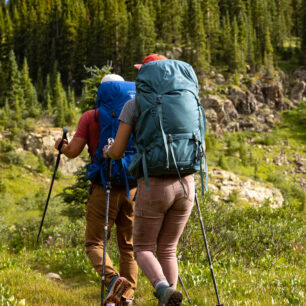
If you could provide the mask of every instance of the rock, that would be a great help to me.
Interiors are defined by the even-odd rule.
[[[62,137],[62,129],[50,128],[44,128],[43,130],[39,130],[32,132],[25,136],[24,141],[24,149],[30,151],[37,156],[41,156],[44,160],[45,164],[50,167],[54,166],[55,159],[57,158],[58,152],[54,147],[55,142],[58,138]],[[81,166],[85,165],[84,161],[79,157],[72,160],[61,154],[60,168],[61,172],[65,174],[72,174]]]
[[[295,71],[293,75],[294,75],[294,77],[300,80],[301,81],[302,81],[306,82],[306,70],[301,70],[299,69]]]
[[[274,108],[278,110],[283,110],[288,109],[288,108],[284,102],[283,95],[283,91],[281,83],[277,83],[275,84],[270,84],[263,87],[262,86],[262,91],[264,96],[265,102],[270,108]]]
[[[238,117],[238,114],[231,100],[222,98],[222,97],[214,95],[210,95],[205,98],[204,99],[203,103],[206,111],[207,120],[210,122],[212,127],[214,127],[213,130],[216,131],[218,129],[216,125],[219,124],[221,128],[226,126]]]
[[[306,88],[306,83],[303,81],[297,81],[294,85],[292,89],[291,90],[290,96],[291,100],[292,100],[298,104],[299,103],[303,100],[304,93]]]
[[[59,277],[61,276],[55,273],[51,272],[46,275],[46,277],[50,279],[58,282],[62,282],[63,281],[61,277]]]
[[[222,74],[218,74],[215,76],[215,80],[217,84],[221,85],[225,83],[226,82],[225,78]]]
[[[240,114],[244,114],[248,115],[254,113],[257,109],[256,101],[254,96],[251,92],[247,91],[243,91],[239,89],[235,88],[231,88],[230,90],[230,94],[229,98],[233,103],[237,112]]]
[[[211,168],[210,171],[210,182],[209,186],[212,191],[216,193],[214,197],[215,200],[222,200],[227,201],[229,197],[233,192],[237,193],[238,201],[242,201],[251,205],[260,205],[264,204],[269,199],[272,208],[280,207],[283,204],[284,200],[281,192],[277,189],[250,179],[243,179],[230,172],[218,169]]]

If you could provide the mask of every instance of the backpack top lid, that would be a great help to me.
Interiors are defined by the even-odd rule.
[[[100,84],[98,88],[97,96],[97,100],[96,109],[102,105],[112,110],[121,110],[124,104],[129,100],[134,99],[136,90],[134,82],[120,81],[108,81]]]
[[[167,60],[151,61],[142,66],[139,71],[137,76],[136,83],[137,90],[149,93],[153,91],[157,94],[162,95],[175,90],[189,90],[197,96],[198,94],[198,81],[195,73],[191,65],[182,61],[169,59]]]

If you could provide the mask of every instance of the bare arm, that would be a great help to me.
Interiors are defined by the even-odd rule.
[[[82,151],[84,148],[86,144],[86,140],[80,137],[73,137],[69,144],[65,141],[63,143],[61,150],[62,153],[69,158],[74,158],[78,156]],[[61,142],[62,138],[59,138],[56,142],[55,144],[55,148],[58,149],[59,143]]]
[[[108,149],[107,153],[105,153],[105,150],[107,146],[105,146],[103,150],[105,158],[120,159],[123,155],[127,146],[130,136],[132,132],[132,126],[125,123],[121,121],[117,132],[115,140],[112,146]]]

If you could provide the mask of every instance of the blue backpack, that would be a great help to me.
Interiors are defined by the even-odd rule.
[[[136,140],[137,152],[129,168],[130,173],[135,177],[144,177],[147,189],[149,189],[148,177],[153,176],[170,175],[177,174],[186,193],[184,186],[181,179],[181,174],[193,173],[199,171],[201,175],[202,191],[204,191],[203,170],[206,172],[206,190],[208,180],[206,160],[204,149],[204,136],[206,128],[204,108],[201,106],[198,95],[198,80],[192,67],[188,64],[184,62],[176,60],[160,60],[147,63],[141,67],[138,73],[136,81],[136,111],[137,125]]]
[[[94,183],[101,183],[106,190],[107,161],[103,156],[103,147],[108,144],[108,138],[115,138],[119,126],[119,122],[118,118],[125,103],[135,97],[135,82],[117,81],[108,81],[100,84],[98,89],[96,109],[98,110],[100,127],[99,140],[98,148],[96,150],[95,155],[91,154],[93,163],[87,165],[86,177]],[[136,186],[136,181],[128,172],[128,168],[136,150],[131,137],[128,143],[124,156],[119,160],[112,160],[112,170],[111,181],[113,185],[117,185],[126,186],[127,194],[129,194],[129,186]]]

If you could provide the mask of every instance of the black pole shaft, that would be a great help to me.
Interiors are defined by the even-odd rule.
[[[224,305],[220,303],[219,295],[218,293],[217,286],[213,270],[213,266],[212,263],[208,246],[207,238],[206,237],[204,225],[200,208],[196,192],[195,194],[195,199],[197,207],[199,217],[200,221],[201,228],[204,240],[206,250],[209,263],[209,265],[212,277],[215,290],[218,302],[217,306],[222,306]]]
[[[180,276],[179,274],[178,276],[179,280],[182,287],[184,291],[188,301],[191,306],[192,304],[190,298],[187,292],[186,287],[185,287],[181,277]]]
[[[51,184],[50,186],[48,195],[41,222],[37,238],[37,243],[38,243],[40,235],[43,225],[46,213],[48,206],[49,201],[52,189],[56,174],[60,161],[60,157],[61,153],[60,151],[63,144],[64,140],[67,140],[67,134],[68,130],[67,128],[63,128],[63,133],[62,140],[59,145],[58,148],[59,152],[57,156],[54,172],[52,178]]]
[[[105,215],[104,234],[104,238],[103,255],[102,274],[101,294],[101,306],[103,306],[104,301],[104,297],[105,277],[105,265],[106,253],[107,243],[108,227],[109,207],[110,198],[111,184],[111,175],[112,161],[109,157],[108,161],[107,172],[106,195],[106,208]]]

